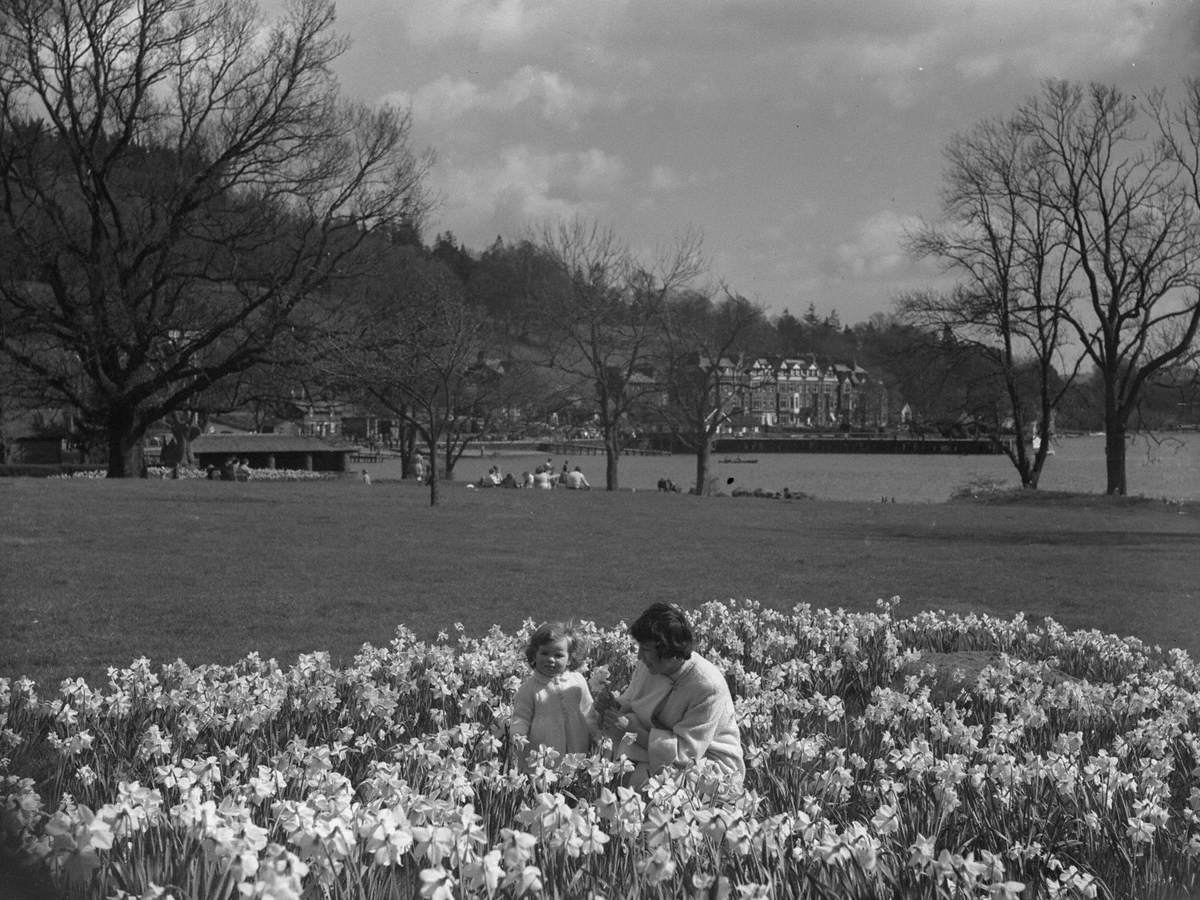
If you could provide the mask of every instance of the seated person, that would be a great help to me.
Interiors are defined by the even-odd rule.
[[[615,755],[627,757],[634,765],[630,785],[640,788],[658,771],[685,767],[700,759],[706,759],[732,783],[742,782],[746,770],[736,709],[723,671],[693,651],[695,637],[685,613],[679,607],[655,602],[629,628],[629,634],[638,643],[638,661],[627,688],[601,714],[601,728],[616,744]]]
[[[563,479],[564,484],[567,489],[578,490],[590,490],[590,485],[578,465],[572,470],[567,472]]]
[[[554,485],[553,480],[550,474],[544,471],[536,472],[533,476],[533,487],[540,489],[552,489]]]

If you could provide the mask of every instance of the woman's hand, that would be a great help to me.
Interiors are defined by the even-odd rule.
[[[629,717],[621,712],[619,708],[614,706],[605,709],[602,714],[601,725],[604,731],[613,734],[618,737],[627,732],[629,728]]]
[[[627,734],[634,735],[635,743],[642,747],[647,747],[649,739],[649,730],[643,727],[635,717],[628,713],[622,713],[620,709],[605,710],[602,720],[602,726],[604,731],[615,740],[620,740]]]

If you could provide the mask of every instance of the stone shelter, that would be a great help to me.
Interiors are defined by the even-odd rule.
[[[311,436],[272,434],[205,434],[194,439],[190,447],[199,466],[205,468],[212,465],[218,468],[230,457],[247,460],[252,468],[287,469],[333,472],[346,472],[350,470],[350,457],[354,451],[353,447],[333,444],[320,438]]]

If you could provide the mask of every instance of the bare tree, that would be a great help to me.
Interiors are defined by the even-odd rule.
[[[1019,118],[984,121],[967,132],[954,136],[946,146],[942,196],[943,221],[924,224],[907,238],[908,249],[914,256],[934,258],[961,281],[952,291],[916,291],[898,298],[898,310],[907,322],[946,331],[977,360],[987,361],[987,377],[1003,384],[1004,407],[990,409],[991,430],[1016,468],[1024,487],[1036,488],[1049,449],[1053,412],[1073,380],[1079,362],[1069,363],[1063,351],[1066,314],[1072,297],[1071,285],[1078,264],[1068,245],[1068,236],[1046,195],[1051,181],[1043,149],[1030,137]],[[1003,440],[999,430],[1009,417],[1016,437],[1011,443]]]
[[[1027,102],[1019,112],[1023,127],[1038,143],[1048,163],[1051,180],[1048,200],[1065,228],[1077,259],[1083,300],[1066,311],[1066,318],[1103,381],[1107,494],[1126,494],[1126,441],[1128,422],[1153,375],[1186,355],[1200,325],[1200,292],[1197,264],[1200,259],[1196,166],[1200,137],[1197,119],[1200,103],[1195,84],[1189,85],[1189,97],[1174,111],[1162,100],[1151,101],[1150,109],[1158,114],[1162,135],[1146,135],[1138,102],[1112,87],[1094,84],[1087,87],[1057,81],[1047,83],[1041,95]]]
[[[1185,80],[1182,99],[1172,107],[1163,94],[1152,96],[1151,105],[1169,156],[1179,167],[1183,189],[1191,202],[1194,214],[1200,214],[1200,79]],[[1195,409],[1200,381],[1200,332],[1199,315],[1181,316],[1160,331],[1157,345],[1151,345],[1150,353],[1156,357],[1170,352],[1174,355],[1168,365],[1183,367],[1182,371],[1167,376],[1170,383],[1188,385],[1183,404]],[[1200,272],[1189,288],[1200,293]]]
[[[421,181],[427,162],[410,153],[408,115],[389,106],[370,109],[341,100],[331,66],[346,46],[334,33],[332,0],[296,0],[267,28],[250,0],[8,0],[0,11],[0,303],[2,351],[38,384],[48,402],[66,403],[107,438],[109,475],[130,475],[146,428],[222,380],[265,361],[303,303],[345,270],[370,232],[421,219]]]
[[[336,390],[387,410],[414,429],[430,461],[427,479],[431,506],[438,505],[440,475],[452,473],[453,465],[474,436],[465,423],[491,373],[479,365],[485,325],[480,311],[463,300],[461,283],[443,265],[414,259],[380,283],[374,296],[359,296],[343,314],[342,325],[325,336],[319,364]]]
[[[659,375],[667,396],[658,411],[672,430],[696,455],[696,493],[705,494],[709,489],[709,475],[713,438],[741,407],[744,398],[739,391],[755,359],[750,346],[756,340],[765,341],[766,318],[762,309],[724,287],[724,297],[716,303],[705,293],[689,293],[668,302],[664,314]]]
[[[623,430],[628,412],[649,393],[660,390],[650,374],[661,328],[664,305],[668,297],[685,287],[703,270],[700,235],[690,231],[647,264],[636,259],[611,229],[579,219],[544,227],[538,242],[541,252],[551,263],[553,274],[530,285],[550,337],[548,364],[570,377],[591,385],[595,392],[597,414],[606,453],[606,486],[610,492],[619,488],[619,461],[624,444]]]

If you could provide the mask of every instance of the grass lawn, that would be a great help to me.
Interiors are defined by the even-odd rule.
[[[1200,653],[1194,606],[1200,597],[1200,508],[1106,497],[1026,498],[1014,503],[878,504],[695,497],[648,492],[472,491],[446,484],[443,506],[430,509],[424,489],[402,483],[230,483],[199,481],[69,481],[1,479],[0,492],[0,676],[28,675],[47,686],[74,674],[102,682],[104,669],[144,655],[157,663],[181,657],[190,663],[231,662],[254,650],[290,663],[301,653],[327,649],[336,660],[347,660],[365,642],[386,643],[401,623],[425,638],[460,621],[474,635],[496,624],[510,631],[526,618],[587,618],[606,624],[633,617],[652,599],[692,605],[711,599],[750,598],[780,609],[799,603],[866,611],[878,597],[902,596],[901,615],[926,609],[1054,618],[1069,628],[1098,628]]]

